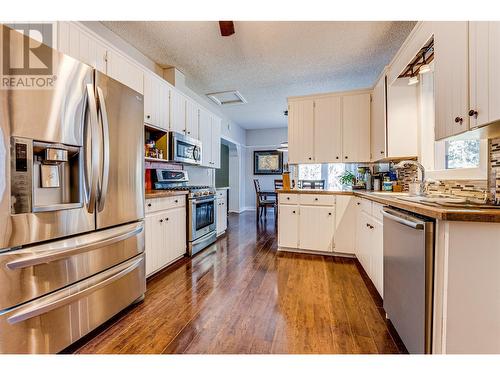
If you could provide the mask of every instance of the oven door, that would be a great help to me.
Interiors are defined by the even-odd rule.
[[[214,195],[210,197],[191,199],[189,209],[191,223],[189,230],[189,241],[193,241],[207,234],[216,230],[215,211],[215,203],[216,199]]]

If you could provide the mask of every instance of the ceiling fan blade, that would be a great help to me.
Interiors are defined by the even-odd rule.
[[[221,34],[221,36],[229,36],[235,33],[233,21],[219,21],[219,25]]]

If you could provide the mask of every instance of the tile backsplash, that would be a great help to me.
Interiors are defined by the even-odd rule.
[[[444,180],[440,181],[427,183],[427,191],[431,193],[478,199],[478,201],[483,201],[489,198],[488,186],[488,182],[485,180]]]
[[[491,197],[495,204],[500,204],[500,137],[495,139],[489,139],[489,176],[488,178],[489,182],[489,192]]]

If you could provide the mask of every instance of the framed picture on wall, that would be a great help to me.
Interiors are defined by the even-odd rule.
[[[281,175],[283,172],[283,161],[282,152],[275,150],[267,150],[263,151],[254,151],[254,175]]]

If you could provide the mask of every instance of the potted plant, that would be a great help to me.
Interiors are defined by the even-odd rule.
[[[353,183],[354,183],[355,177],[353,173],[349,171],[346,171],[340,176],[339,181],[343,187],[344,188],[352,187]]]

